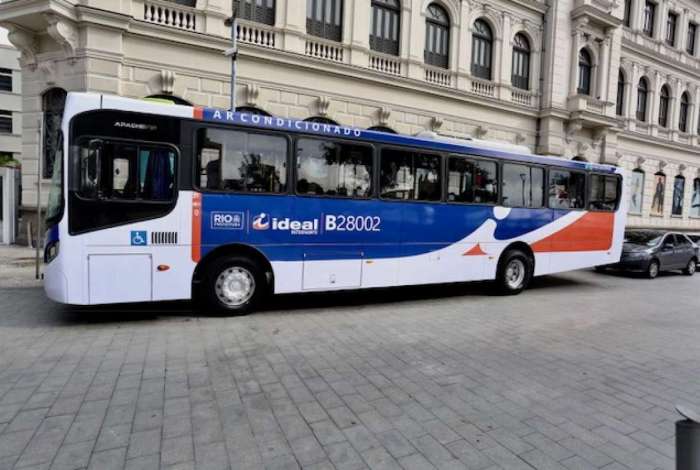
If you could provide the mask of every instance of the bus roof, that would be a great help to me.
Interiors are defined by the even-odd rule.
[[[418,136],[408,136],[323,123],[297,120],[279,117],[258,115],[245,112],[232,112],[220,109],[204,107],[194,107],[139,100],[108,95],[102,95],[99,100],[101,108],[170,116],[185,118],[189,117],[208,122],[237,125],[255,128],[283,130],[294,134],[314,134],[391,145],[416,147],[430,150],[474,155],[582,170],[589,170],[608,173],[616,173],[617,167],[610,165],[576,161],[558,157],[538,155],[527,152],[525,147],[494,142],[459,139],[424,133]],[[69,93],[70,101],[96,95],[87,93]]]

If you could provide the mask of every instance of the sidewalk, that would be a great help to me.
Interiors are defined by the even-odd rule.
[[[41,285],[41,281],[35,279],[35,250],[29,247],[13,245],[9,246],[4,245],[0,245],[0,288],[17,287],[37,287]]]

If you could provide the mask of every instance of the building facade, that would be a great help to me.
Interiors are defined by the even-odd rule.
[[[22,105],[21,90],[22,84],[19,60],[20,54],[18,50],[13,47],[0,35],[0,165],[20,160],[22,148]]]
[[[634,198],[629,225],[700,230],[700,152],[697,145],[700,126],[700,57],[698,31],[700,7],[680,0],[629,0],[621,4],[603,0],[238,0],[239,22],[235,32],[240,45],[237,106],[284,117],[333,121],[343,125],[379,128],[405,134],[431,130],[447,136],[480,138],[524,145],[539,153],[621,165],[631,170]],[[230,61],[223,53],[230,45],[230,31],[224,20],[232,14],[230,0],[11,0],[0,3],[0,24],[10,30],[9,39],[21,52],[24,114],[23,167],[25,208],[37,204],[32,184],[40,173],[47,184],[52,167],[45,150],[55,144],[54,133],[66,91],[90,91],[134,97],[167,96],[196,105],[229,108]],[[38,127],[45,127],[40,143]]]

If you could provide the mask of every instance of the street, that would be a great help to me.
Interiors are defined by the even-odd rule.
[[[493,297],[485,284],[419,287],[363,292],[278,297],[263,311],[241,318],[219,318],[193,313],[188,302],[85,309],[52,304],[37,287],[0,287],[0,469],[47,469],[221,469],[296,468],[319,469],[401,468],[408,469],[674,469],[674,405],[683,403],[700,411],[700,278],[668,273],[653,281],[633,277],[581,271],[537,279],[521,296]]]

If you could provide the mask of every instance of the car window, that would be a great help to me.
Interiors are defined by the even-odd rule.
[[[680,234],[676,234],[676,246],[679,246],[683,248],[687,248],[691,246],[691,243],[684,235]]]

